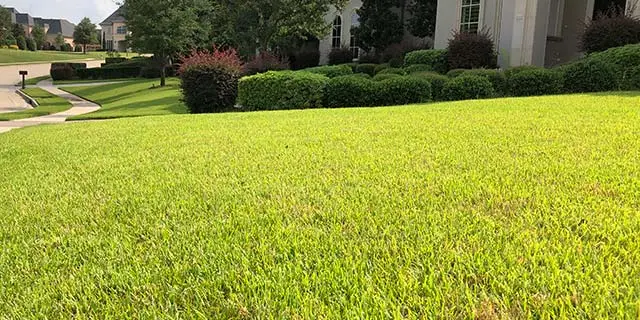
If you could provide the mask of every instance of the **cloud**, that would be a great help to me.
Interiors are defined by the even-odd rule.
[[[23,13],[28,13],[33,16],[47,18],[55,18],[66,19],[77,24],[83,17],[89,17],[91,21],[97,24],[102,21],[119,7],[114,0],[0,0],[3,6],[10,7],[14,7],[19,11]]]

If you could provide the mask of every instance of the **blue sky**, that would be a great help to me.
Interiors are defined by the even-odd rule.
[[[76,24],[85,16],[90,18],[96,25],[102,21],[118,8],[117,2],[122,0],[0,0],[0,4],[7,7],[14,7],[19,11],[23,13],[28,13],[34,16],[45,18],[57,18],[66,19]]]

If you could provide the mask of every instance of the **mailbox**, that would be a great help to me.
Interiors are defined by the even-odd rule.
[[[25,76],[28,75],[28,71],[19,71],[19,75]]]

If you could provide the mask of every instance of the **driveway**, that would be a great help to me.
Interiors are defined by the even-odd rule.
[[[36,63],[38,64],[18,65],[0,66],[0,113],[13,112],[31,108],[20,96],[14,93],[17,87],[13,86],[22,79],[18,72],[21,70],[27,70],[29,74],[28,78],[43,76],[49,74],[50,67],[50,63]],[[78,62],[87,63],[87,67],[99,67],[103,61],[76,61]]]

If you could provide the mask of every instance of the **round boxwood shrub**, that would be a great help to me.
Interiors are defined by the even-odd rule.
[[[424,64],[416,64],[412,65],[405,67],[405,72],[408,74],[426,72],[434,72],[434,71],[431,66]]]
[[[380,73],[382,74],[378,74],[375,76],[373,78],[374,81],[383,81],[389,79],[395,78],[402,77],[401,75],[390,73]]]
[[[621,47],[612,48],[602,52],[598,52],[590,55],[585,59],[590,60],[597,60],[603,62],[612,64],[615,68],[615,71],[618,75],[619,80],[623,80],[628,70],[636,66],[640,66],[640,44],[634,44]]]
[[[272,71],[265,73],[259,74],[252,76],[244,77],[239,81],[238,96],[238,102],[244,110],[270,110],[301,109],[322,107],[324,89],[329,79],[324,75],[302,71]]]
[[[583,59],[570,64],[561,69],[564,74],[563,85],[564,90],[569,93],[575,93],[596,92],[609,91],[618,89],[619,83],[619,77],[616,73],[616,69],[612,64],[598,60],[588,59]]]
[[[50,70],[50,74],[51,78],[55,81],[62,81],[71,80],[75,77],[75,72],[73,68],[72,68],[70,64],[66,64],[58,66],[53,66]]]
[[[404,69],[400,68],[387,68],[377,73],[380,74],[393,74],[402,75],[406,75],[406,73]]]
[[[193,51],[190,56],[181,58],[182,62],[180,66],[179,73],[183,95],[183,99],[188,109],[192,113],[203,113],[220,112],[232,110],[235,105],[238,92],[238,80],[243,67],[235,49],[221,50],[214,48],[212,52],[204,51]]]
[[[431,85],[429,81],[415,77],[404,77],[398,76],[379,82],[380,93],[379,94],[379,105],[387,106],[392,105],[402,105],[416,103],[426,102],[430,101],[432,97],[431,90]]]
[[[418,65],[425,65],[429,66],[430,70],[421,70],[424,71],[433,71],[444,74],[449,71],[448,65],[447,54],[447,50],[440,49],[438,50],[419,50],[410,52],[405,55],[404,62],[405,66]]]
[[[335,48],[330,51],[328,57],[328,61],[329,65],[337,65],[342,64],[349,63],[353,61],[353,54],[351,50],[348,48],[344,47],[342,48]]]
[[[491,82],[485,77],[474,75],[466,75],[454,78],[448,81],[444,86],[442,92],[443,99],[449,101],[464,100],[490,98],[495,94]]]
[[[323,75],[328,77],[333,78],[341,76],[350,75],[354,73],[351,66],[348,64],[341,64],[343,65],[325,66],[321,66],[302,70],[302,71],[314,73]]]
[[[622,83],[621,88],[624,90],[640,90],[640,66],[636,66],[627,70],[624,74],[623,82]]]
[[[449,80],[449,77],[433,72],[417,72],[419,73],[414,73],[409,76],[415,77],[429,81],[431,83],[432,97],[433,101],[441,101],[445,100],[442,93],[445,85]]]
[[[496,94],[501,95],[505,94],[506,88],[506,78],[504,73],[499,70],[493,69],[470,69],[472,70],[467,70],[463,72],[460,76],[469,75],[475,75],[485,77],[491,82],[493,87]]]
[[[363,73],[371,75],[369,76],[373,76],[377,73],[375,73],[376,67],[379,65],[375,64],[366,63],[364,64],[360,64],[356,66],[356,73]]]
[[[508,79],[514,75],[521,72],[531,70],[537,70],[542,69],[541,67],[529,65],[526,65],[522,66],[512,67],[504,71],[504,76]]]
[[[360,77],[350,76],[352,77],[338,77],[329,80],[325,88],[324,95],[324,106],[330,108],[361,107],[366,107],[375,106],[377,102],[377,96],[379,92],[377,83],[371,80]]]
[[[390,68],[389,64],[387,63],[383,64],[380,64],[376,66],[375,71],[374,69],[375,74],[377,74],[382,71],[386,69]]]
[[[534,69],[524,70],[510,74],[510,76],[507,80],[508,94],[514,96],[535,96],[552,94],[556,94],[562,92],[562,74],[556,70],[552,70],[541,68],[536,68]]]
[[[457,77],[461,75],[465,72],[471,69],[453,69],[446,73],[447,76],[451,78],[453,78]]]

